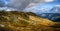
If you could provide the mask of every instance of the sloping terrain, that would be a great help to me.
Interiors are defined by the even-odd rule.
[[[44,18],[40,18],[40,17],[31,12],[22,12],[12,11],[8,12],[4,11],[0,11],[0,31],[59,31],[60,29],[59,27],[58,29],[59,23],[50,21],[50,20]],[[57,26],[57,27],[56,28],[56,26]]]

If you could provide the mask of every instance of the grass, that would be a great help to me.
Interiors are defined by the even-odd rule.
[[[59,31],[59,29],[53,27],[58,24],[59,27],[59,23],[56,23],[44,18],[41,18],[33,13],[29,12],[17,12],[15,11],[11,12],[13,11],[9,12],[1,11],[0,14],[0,31]]]

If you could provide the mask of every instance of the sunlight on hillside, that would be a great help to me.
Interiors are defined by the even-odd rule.
[[[17,11],[13,12],[12,11],[10,12],[0,11],[0,31],[55,31],[55,27],[54,29],[53,26],[58,25],[58,26],[60,25],[56,23],[44,18],[41,18],[33,13],[29,12],[15,12]],[[56,30],[58,30],[57,28]]]

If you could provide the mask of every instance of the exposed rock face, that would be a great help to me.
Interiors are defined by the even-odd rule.
[[[58,23],[56,23],[44,18],[41,18],[33,13],[29,12],[22,12],[12,11],[10,12],[0,11],[0,31],[55,31],[55,28],[53,26],[56,24]],[[58,30],[57,28],[56,30]]]

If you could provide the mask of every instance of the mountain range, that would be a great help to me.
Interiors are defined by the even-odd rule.
[[[50,11],[49,9],[50,13],[60,13],[60,6],[57,6],[53,7]]]
[[[60,13],[45,13],[37,15],[43,17],[41,18],[46,18],[55,22],[60,22]]]
[[[47,12],[46,11],[41,13],[39,12],[39,13],[37,13],[37,15],[47,19],[46,18],[55,22],[60,22],[60,7],[58,6],[53,7],[52,9],[49,10]],[[39,13],[40,13],[40,14]]]

